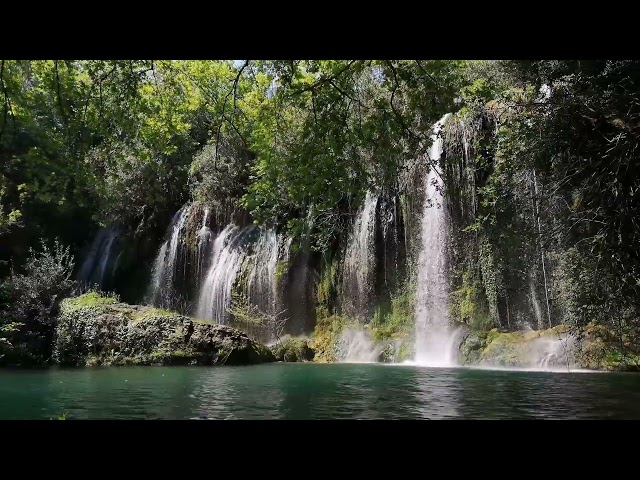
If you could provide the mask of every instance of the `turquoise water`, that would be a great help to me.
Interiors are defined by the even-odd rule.
[[[640,374],[556,373],[463,369],[440,369],[372,364],[278,364],[244,367],[136,367],[33,370],[0,370],[0,419],[48,419],[66,413],[69,419],[437,419],[445,418],[494,419],[527,418],[582,419],[640,419]]]

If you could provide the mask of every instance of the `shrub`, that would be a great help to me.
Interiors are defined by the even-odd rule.
[[[13,272],[0,286],[0,337],[4,338],[4,355],[0,360],[4,363],[42,363],[50,357],[57,312],[60,300],[70,293],[74,284],[72,277],[74,262],[68,247],[63,247],[57,240],[52,250],[43,242],[41,252],[30,251],[30,255],[24,267],[24,273]]]

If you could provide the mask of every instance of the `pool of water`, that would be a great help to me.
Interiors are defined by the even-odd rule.
[[[640,375],[631,373],[561,373],[455,368],[427,368],[408,365],[360,364],[278,364],[241,367],[138,367],[26,370],[0,370],[0,419],[49,419],[66,413],[69,419],[440,419],[451,418],[474,419],[640,419]]]

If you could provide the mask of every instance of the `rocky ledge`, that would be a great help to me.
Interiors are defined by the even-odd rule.
[[[120,303],[114,299],[97,296],[94,292],[79,297],[66,299],[62,302],[55,335],[54,356],[55,362],[64,365],[248,365],[275,361],[274,355],[267,347],[252,340],[244,333],[231,327],[204,322],[161,309]]]
[[[640,371],[640,352],[634,342],[624,336],[616,335],[599,326],[589,325],[579,329],[561,325],[545,330],[538,330],[503,332],[494,329],[488,332],[477,332],[467,331],[460,346],[460,364],[472,365],[546,369],[550,368],[571,370],[580,369],[615,371]]]

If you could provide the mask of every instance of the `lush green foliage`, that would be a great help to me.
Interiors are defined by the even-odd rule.
[[[236,213],[297,237],[292,245],[312,250],[319,277],[315,288],[319,358],[330,358],[333,338],[340,329],[338,300],[342,248],[354,214],[367,191],[407,199],[429,164],[431,125],[448,112],[453,112],[445,128],[445,148],[442,163],[451,228],[451,317],[481,331],[495,326],[513,330],[527,323],[545,327],[565,322],[581,326],[594,322],[611,326],[619,336],[633,342],[640,329],[640,257],[638,146],[640,139],[640,64],[636,61],[427,61],[409,60],[237,61],[1,61],[0,69],[0,278],[8,277],[2,285],[1,356],[19,337],[46,336],[50,313],[70,285],[71,254],[78,254],[100,224],[120,224],[135,246],[132,263],[149,264],[134,257],[153,254],[172,214],[190,197],[204,203],[225,223]],[[394,286],[373,320],[378,338],[396,337],[409,328],[413,295]],[[70,246],[28,257],[43,237]],[[235,305],[237,316],[261,329],[269,320]],[[278,265],[278,279],[286,278],[286,265]],[[531,303],[539,310],[532,319]]]
[[[399,295],[392,299],[390,308],[381,305],[377,308],[371,323],[373,336],[377,340],[385,340],[395,338],[400,338],[407,339],[413,332],[415,308],[415,300],[412,289],[407,288],[408,291],[403,292]]]
[[[48,361],[59,301],[72,290],[73,284],[71,279],[74,263],[68,249],[56,242],[52,250],[43,243],[41,252],[32,251],[24,268],[24,273],[14,272],[0,284],[0,337],[5,339],[2,343],[6,362],[28,363]]]
[[[111,305],[118,303],[120,299],[115,295],[111,294],[109,295],[93,290],[91,290],[79,296],[71,298],[65,298],[60,305],[61,309],[65,311],[71,312],[84,307]]]
[[[640,70],[637,61],[536,61],[532,62],[470,62],[467,72],[476,79],[460,91],[465,104],[448,126],[446,145],[448,192],[456,202],[454,242],[460,264],[465,266],[466,277],[455,278],[454,313],[458,318],[468,317],[468,311],[479,310],[473,321],[483,323],[483,306],[486,302],[494,322],[504,328],[517,328],[520,321],[535,325],[530,305],[537,304],[538,328],[565,322],[580,327],[593,321],[608,326],[620,337],[634,344],[640,316],[638,263],[638,197],[637,148],[640,134],[634,126],[639,114],[636,101],[640,93]],[[485,297],[478,297],[477,280],[481,281]]]

